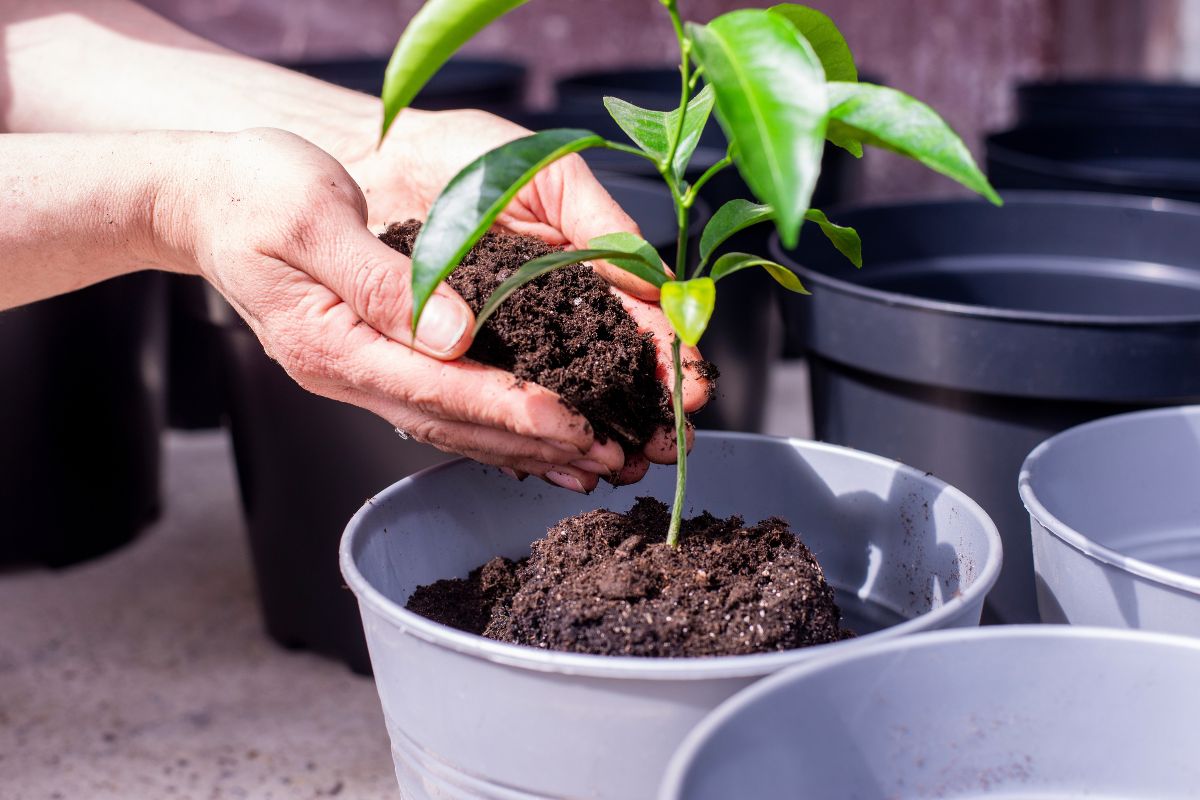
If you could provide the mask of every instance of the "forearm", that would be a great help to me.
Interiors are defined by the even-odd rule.
[[[4,61],[6,81],[0,82],[6,130],[18,132],[63,131],[111,131],[157,129],[233,131],[262,126],[282,128],[304,137],[344,162],[361,159],[371,147],[381,119],[378,100],[234,53],[191,34],[129,0],[10,0],[0,5],[0,22],[5,34]]]
[[[122,274],[157,266],[178,267],[154,236],[156,198],[168,181],[167,169],[180,156],[187,134],[159,133],[131,134],[40,134],[0,135],[0,310],[51,296]]]

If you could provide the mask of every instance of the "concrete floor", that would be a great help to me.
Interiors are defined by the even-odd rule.
[[[169,434],[166,444],[166,513],[133,544],[101,559],[63,571],[34,570],[0,574],[0,800],[194,800],[346,797],[355,800],[398,799],[388,745],[373,684],[334,662],[277,648],[263,633],[256,607],[228,440],[223,433]],[[769,394],[768,432],[786,435],[808,435],[807,377],[801,365],[790,364],[774,373]]]

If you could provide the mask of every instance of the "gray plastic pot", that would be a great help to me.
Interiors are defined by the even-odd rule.
[[[1030,454],[1020,473],[1020,493],[1031,519],[1039,609],[1044,622],[1139,628],[1200,636],[1200,405],[1121,415],[1082,425],[1049,439]]]
[[[1053,626],[1012,626],[925,634],[816,660],[758,684],[722,706],[689,736],[672,761],[659,800],[813,799],[863,800],[977,798],[1044,800],[1090,797],[1130,800],[1182,800],[1197,797],[1200,775],[1196,749],[1200,736],[1200,640],[1151,633]]]
[[[1014,488],[1023,460],[1039,442],[1074,425],[1121,412],[1200,400],[1200,346],[1200,205],[1118,195],[1006,192],[1003,209],[975,201],[943,201],[847,209],[830,217],[858,229],[864,243],[864,268],[857,271],[820,236],[803,236],[798,251],[774,253],[794,266],[813,296],[790,298],[784,312],[809,352],[816,438],[881,454],[932,472],[966,491],[990,513],[1005,538],[1005,570],[988,600],[987,618],[1009,623],[1039,621],[1027,514]]]
[[[754,435],[700,432],[689,466],[690,514],[705,509],[722,516],[738,513],[753,521],[774,514],[789,520],[821,561],[850,626],[864,634],[858,639],[789,652],[701,659],[650,659],[567,654],[505,644],[450,629],[407,611],[403,606],[416,586],[465,574],[494,556],[524,557],[531,542],[563,517],[598,508],[627,509],[639,495],[670,499],[675,470],[657,466],[636,486],[600,489],[587,498],[531,482],[517,483],[473,462],[457,461],[405,479],[368,501],[347,527],[340,551],[344,579],[358,597],[374,671],[392,743],[398,778],[405,798],[491,798],[507,800],[558,797],[633,800],[653,797],[672,750],[707,712],[753,681],[801,661],[932,628],[977,625],[984,597],[1000,570],[999,536],[983,511],[961,492],[927,475],[879,457],[822,444]]]

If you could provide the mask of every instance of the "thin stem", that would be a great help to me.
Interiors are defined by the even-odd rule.
[[[657,166],[659,162],[651,155],[638,148],[634,147],[618,142],[605,140],[602,146],[605,149],[613,150],[635,155],[650,161]]]
[[[677,0],[663,0],[664,4],[669,12],[680,49],[680,61],[681,87],[678,119],[674,136],[671,140],[671,145],[663,163],[663,169],[667,171],[671,170],[678,147],[682,135],[690,93],[690,56],[691,44],[686,35],[681,17],[678,11]]]
[[[681,353],[681,340],[676,333],[672,346],[672,352],[674,372],[673,405],[676,431],[677,471],[675,493],[667,539],[668,546],[677,547],[681,526],[686,487],[687,462],[686,433],[686,422],[683,410],[683,375]]]
[[[690,208],[694,203],[699,191],[710,179],[733,163],[731,155],[727,154],[724,158],[710,166],[689,188],[683,199],[685,204]]]

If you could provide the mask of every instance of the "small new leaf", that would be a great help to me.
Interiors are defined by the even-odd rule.
[[[853,82],[858,80],[858,71],[850,49],[843,35],[830,18],[820,11],[799,4],[785,3],[771,7],[769,11],[789,21],[812,46],[821,62],[827,81],[846,81]]]
[[[672,328],[683,342],[695,347],[705,330],[714,310],[716,293],[713,279],[705,277],[682,281],[668,281],[661,286],[660,305]]]
[[[862,268],[861,240],[855,229],[851,227],[837,225],[829,221],[825,214],[817,209],[810,209],[805,216],[806,220],[816,223],[834,247],[858,268]]]
[[[701,264],[706,263],[715,250],[730,237],[744,229],[753,225],[773,218],[774,211],[769,205],[759,204],[743,199],[736,199],[727,202],[710,218],[701,235],[699,254]]]
[[[661,286],[668,278],[661,257],[651,244],[639,236],[626,232],[617,232],[596,237],[589,241],[588,246],[595,250],[605,250],[614,254],[610,256],[598,256],[611,264],[645,280],[655,286]]]
[[[828,85],[829,95],[829,138],[836,143],[855,141],[889,150],[917,161],[982,195],[996,205],[1002,205],[1002,200],[978,168],[969,151],[961,140],[936,112],[911,96],[890,88],[866,83],[832,82]]]
[[[752,267],[762,267],[775,281],[788,290],[802,294],[811,294],[804,287],[797,276],[790,270],[782,265],[760,257],[745,253],[729,253],[722,256],[714,263],[711,273],[712,280],[717,281],[733,273]]]
[[[636,145],[662,163],[670,151],[671,141],[679,129],[679,109],[668,112],[644,109],[619,98],[605,96],[603,103],[614,120]],[[714,97],[711,87],[706,86],[689,102],[683,121],[683,127],[672,165],[676,177],[683,175],[711,113]]]
[[[477,335],[484,324],[502,303],[514,292],[527,283],[549,272],[562,267],[582,262],[603,259],[615,263],[615,259],[625,257],[628,251],[613,249],[590,249],[575,251],[556,251],[526,262],[508,278],[502,282],[487,300],[476,317],[473,335]],[[665,276],[659,275],[665,281]]]
[[[542,168],[565,155],[605,143],[601,137],[588,131],[575,129],[552,129],[510,142],[485,154],[459,172],[445,188],[435,202],[415,242],[412,258],[413,314],[412,324],[414,333],[426,303],[438,284],[450,274],[521,188]]]

